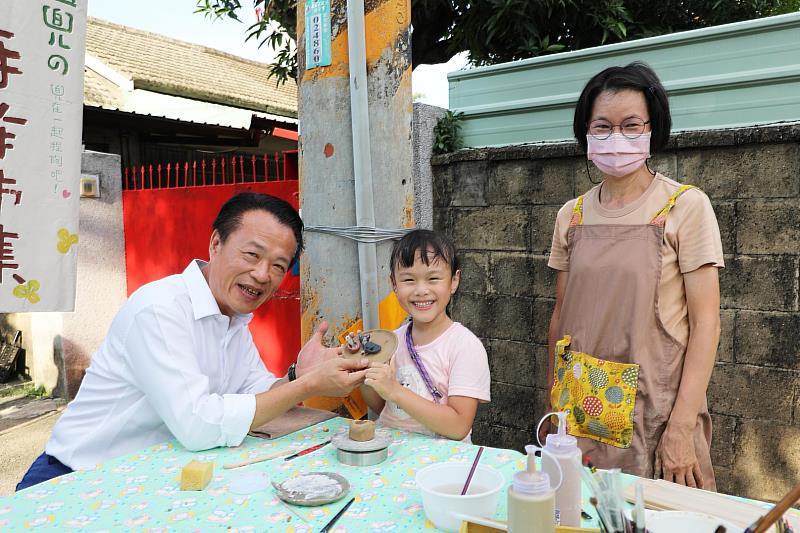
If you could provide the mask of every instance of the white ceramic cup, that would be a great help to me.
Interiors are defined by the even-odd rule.
[[[421,493],[425,514],[437,528],[452,532],[458,532],[462,521],[451,513],[457,513],[487,518],[491,518],[496,514],[500,490],[506,485],[506,479],[499,471],[487,465],[478,464],[473,476],[468,494],[461,496],[460,491],[468,477],[472,462],[446,462],[429,465],[417,472],[416,484]]]

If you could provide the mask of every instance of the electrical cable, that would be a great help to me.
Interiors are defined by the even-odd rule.
[[[347,238],[362,243],[375,243],[402,238],[406,234],[413,229],[389,229],[364,226],[337,227],[333,226],[305,226],[304,230],[308,232],[314,232]]]

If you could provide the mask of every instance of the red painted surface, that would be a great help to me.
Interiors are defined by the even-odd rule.
[[[144,284],[166,276],[182,272],[193,258],[207,260],[212,221],[224,202],[237,192],[251,191],[269,194],[282,198],[298,208],[298,182],[294,180],[269,182],[123,191],[123,209],[125,237],[127,284],[129,294]],[[262,359],[269,370],[279,376],[284,375],[289,364],[294,361],[300,347],[300,322],[299,277],[289,272],[276,295],[256,312],[249,327]]]
[[[268,181],[297,180],[299,173],[298,150],[288,150],[280,153],[254,155],[231,155],[199,160],[142,165],[123,168],[123,190],[146,189],[155,189],[209,185],[217,185],[243,183],[256,183]]]
[[[298,141],[298,132],[296,131],[280,128],[277,127],[273,129],[271,136],[278,137],[296,141]]]
[[[298,150],[283,151],[283,179],[290,180],[297,180],[299,175],[299,171]]]

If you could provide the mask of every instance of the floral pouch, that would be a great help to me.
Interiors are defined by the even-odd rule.
[[[553,386],[551,390],[551,405],[554,410],[567,411],[568,431],[572,436],[589,438],[619,448],[631,448],[633,435],[633,416],[638,386],[639,365],[606,361],[581,352],[569,350],[572,336],[566,335],[556,343]]]

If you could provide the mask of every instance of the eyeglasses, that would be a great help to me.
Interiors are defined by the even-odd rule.
[[[628,139],[636,139],[645,133],[646,126],[650,121],[644,121],[638,118],[630,118],[619,124],[613,124],[604,120],[598,120],[594,121],[589,124],[588,133],[597,140],[604,140],[610,137],[616,127],[618,128],[621,134]]]

